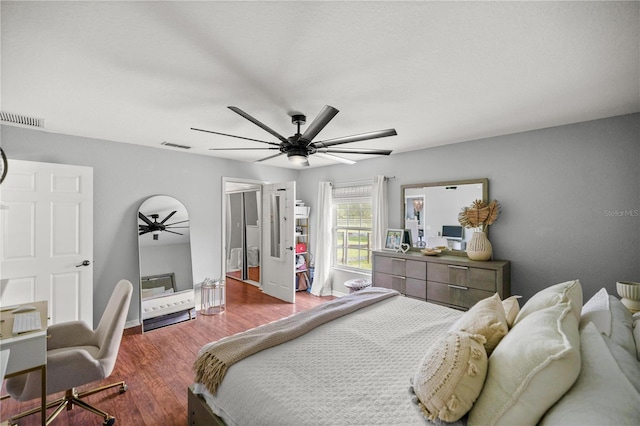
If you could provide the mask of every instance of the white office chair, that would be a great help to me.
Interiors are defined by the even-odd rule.
[[[127,390],[127,384],[123,381],[79,393],[75,388],[82,385],[107,378],[111,373],[115,365],[133,290],[132,284],[126,280],[120,280],[115,288],[97,328],[93,331],[84,321],[72,321],[49,326],[46,333],[50,336],[47,341],[47,395],[66,390],[65,396],[47,404],[47,408],[57,407],[46,420],[47,426],[64,408],[71,409],[76,405],[103,417],[103,424],[110,426],[115,423],[115,418],[107,413],[82,401],[82,398],[100,391],[119,386],[121,394]],[[14,377],[6,380],[6,390],[11,397],[22,402],[41,397],[40,373],[36,372]],[[9,418],[12,425],[18,419],[40,411],[39,407]]]

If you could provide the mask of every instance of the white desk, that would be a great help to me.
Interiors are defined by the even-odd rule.
[[[41,412],[42,426],[46,425],[46,366],[47,354],[46,329],[48,318],[47,301],[28,303],[28,304],[36,307],[40,313],[42,330],[35,331],[14,335],[12,334],[13,327],[14,315],[11,310],[0,311],[0,349],[10,349],[10,355],[6,369],[5,378],[27,373],[33,371],[40,370],[42,395],[41,396]]]

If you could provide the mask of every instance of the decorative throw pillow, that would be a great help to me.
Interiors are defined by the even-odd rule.
[[[417,372],[412,379],[412,386],[411,390],[415,395],[413,402],[417,404],[425,417],[432,421],[439,419],[446,422],[453,422],[458,420],[467,413],[481,392],[487,371],[487,356],[483,345],[485,338],[481,335],[474,335],[464,332],[454,331],[448,333],[440,340],[433,344],[423,359]]]
[[[609,304],[609,294],[605,288],[601,288],[598,292],[593,295],[584,305],[582,309],[579,328],[582,329],[591,321],[601,333],[610,336],[611,332],[611,314]]]
[[[508,327],[503,306],[498,294],[497,293],[492,296],[481,300],[474,305],[461,317],[451,326],[450,331],[464,331],[473,334],[479,334],[484,336],[486,340],[485,347],[488,357],[508,331]]]
[[[639,395],[640,393],[640,363],[637,359],[634,353],[629,353],[628,350],[619,345],[604,335],[603,339],[607,345],[613,357],[616,361],[620,369],[629,381],[636,389]],[[639,398],[638,402],[640,402]]]
[[[630,312],[622,303],[619,299],[611,295],[609,297],[609,303],[611,315],[611,332],[609,336],[612,341],[624,348],[630,353],[636,355],[636,346],[633,334],[633,318]]]
[[[490,358],[487,376],[481,393],[469,414],[468,425],[507,425],[536,424],[542,416],[574,383],[580,372],[580,335],[578,329],[578,322],[571,309],[571,302],[564,302],[531,313],[515,325],[496,348]]]
[[[519,312],[520,308],[518,300],[522,296],[512,296],[502,301],[502,302],[505,313],[505,317],[509,328],[513,327],[516,318]]]
[[[582,288],[579,280],[573,280],[551,286],[540,291],[530,298],[520,310],[513,325],[516,324],[527,316],[534,312],[556,304],[570,300],[573,313],[579,323],[580,320],[583,298]]]
[[[580,374],[574,385],[545,415],[539,425],[635,425],[640,417],[640,394],[627,379],[616,363],[600,332],[593,323],[588,323],[581,332],[581,343],[582,365]]]

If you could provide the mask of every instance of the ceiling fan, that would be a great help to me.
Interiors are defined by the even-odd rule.
[[[159,234],[162,232],[167,232],[179,235],[183,235],[182,233],[176,232],[169,229],[182,228],[188,228],[188,226],[174,226],[189,221],[185,220],[168,224],[164,224],[178,211],[174,210],[160,222],[157,221],[159,214],[152,214],[148,217],[140,212],[138,214],[139,217],[146,225],[139,224],[139,235],[143,235],[147,233],[152,233],[153,237],[153,240],[158,240]],[[149,217],[153,219],[152,222]]]
[[[390,129],[371,132],[314,142],[313,140],[320,132],[339,111],[333,107],[326,105],[301,135],[300,126],[306,124],[306,116],[302,114],[293,114],[291,118],[293,124],[298,126],[296,134],[287,138],[277,132],[242,110],[234,106],[228,106],[228,108],[274,136],[281,142],[279,143],[260,140],[203,129],[191,128],[193,130],[253,141],[270,145],[269,147],[259,148],[211,148],[211,150],[278,150],[279,153],[255,161],[260,162],[286,154],[290,161],[303,166],[309,166],[308,157],[314,153],[343,163],[352,164],[356,162],[333,154],[354,154],[389,155],[393,150],[367,149],[330,148],[337,145],[397,135],[396,129]]]

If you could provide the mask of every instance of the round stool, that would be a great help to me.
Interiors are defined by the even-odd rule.
[[[225,297],[225,280],[205,280],[201,287],[201,308],[200,313],[204,315],[209,315],[220,314],[224,312],[226,308]]]
[[[349,289],[349,294],[356,292],[363,289],[371,286],[372,282],[370,278],[358,278],[356,279],[352,279],[345,282],[343,285]]]

